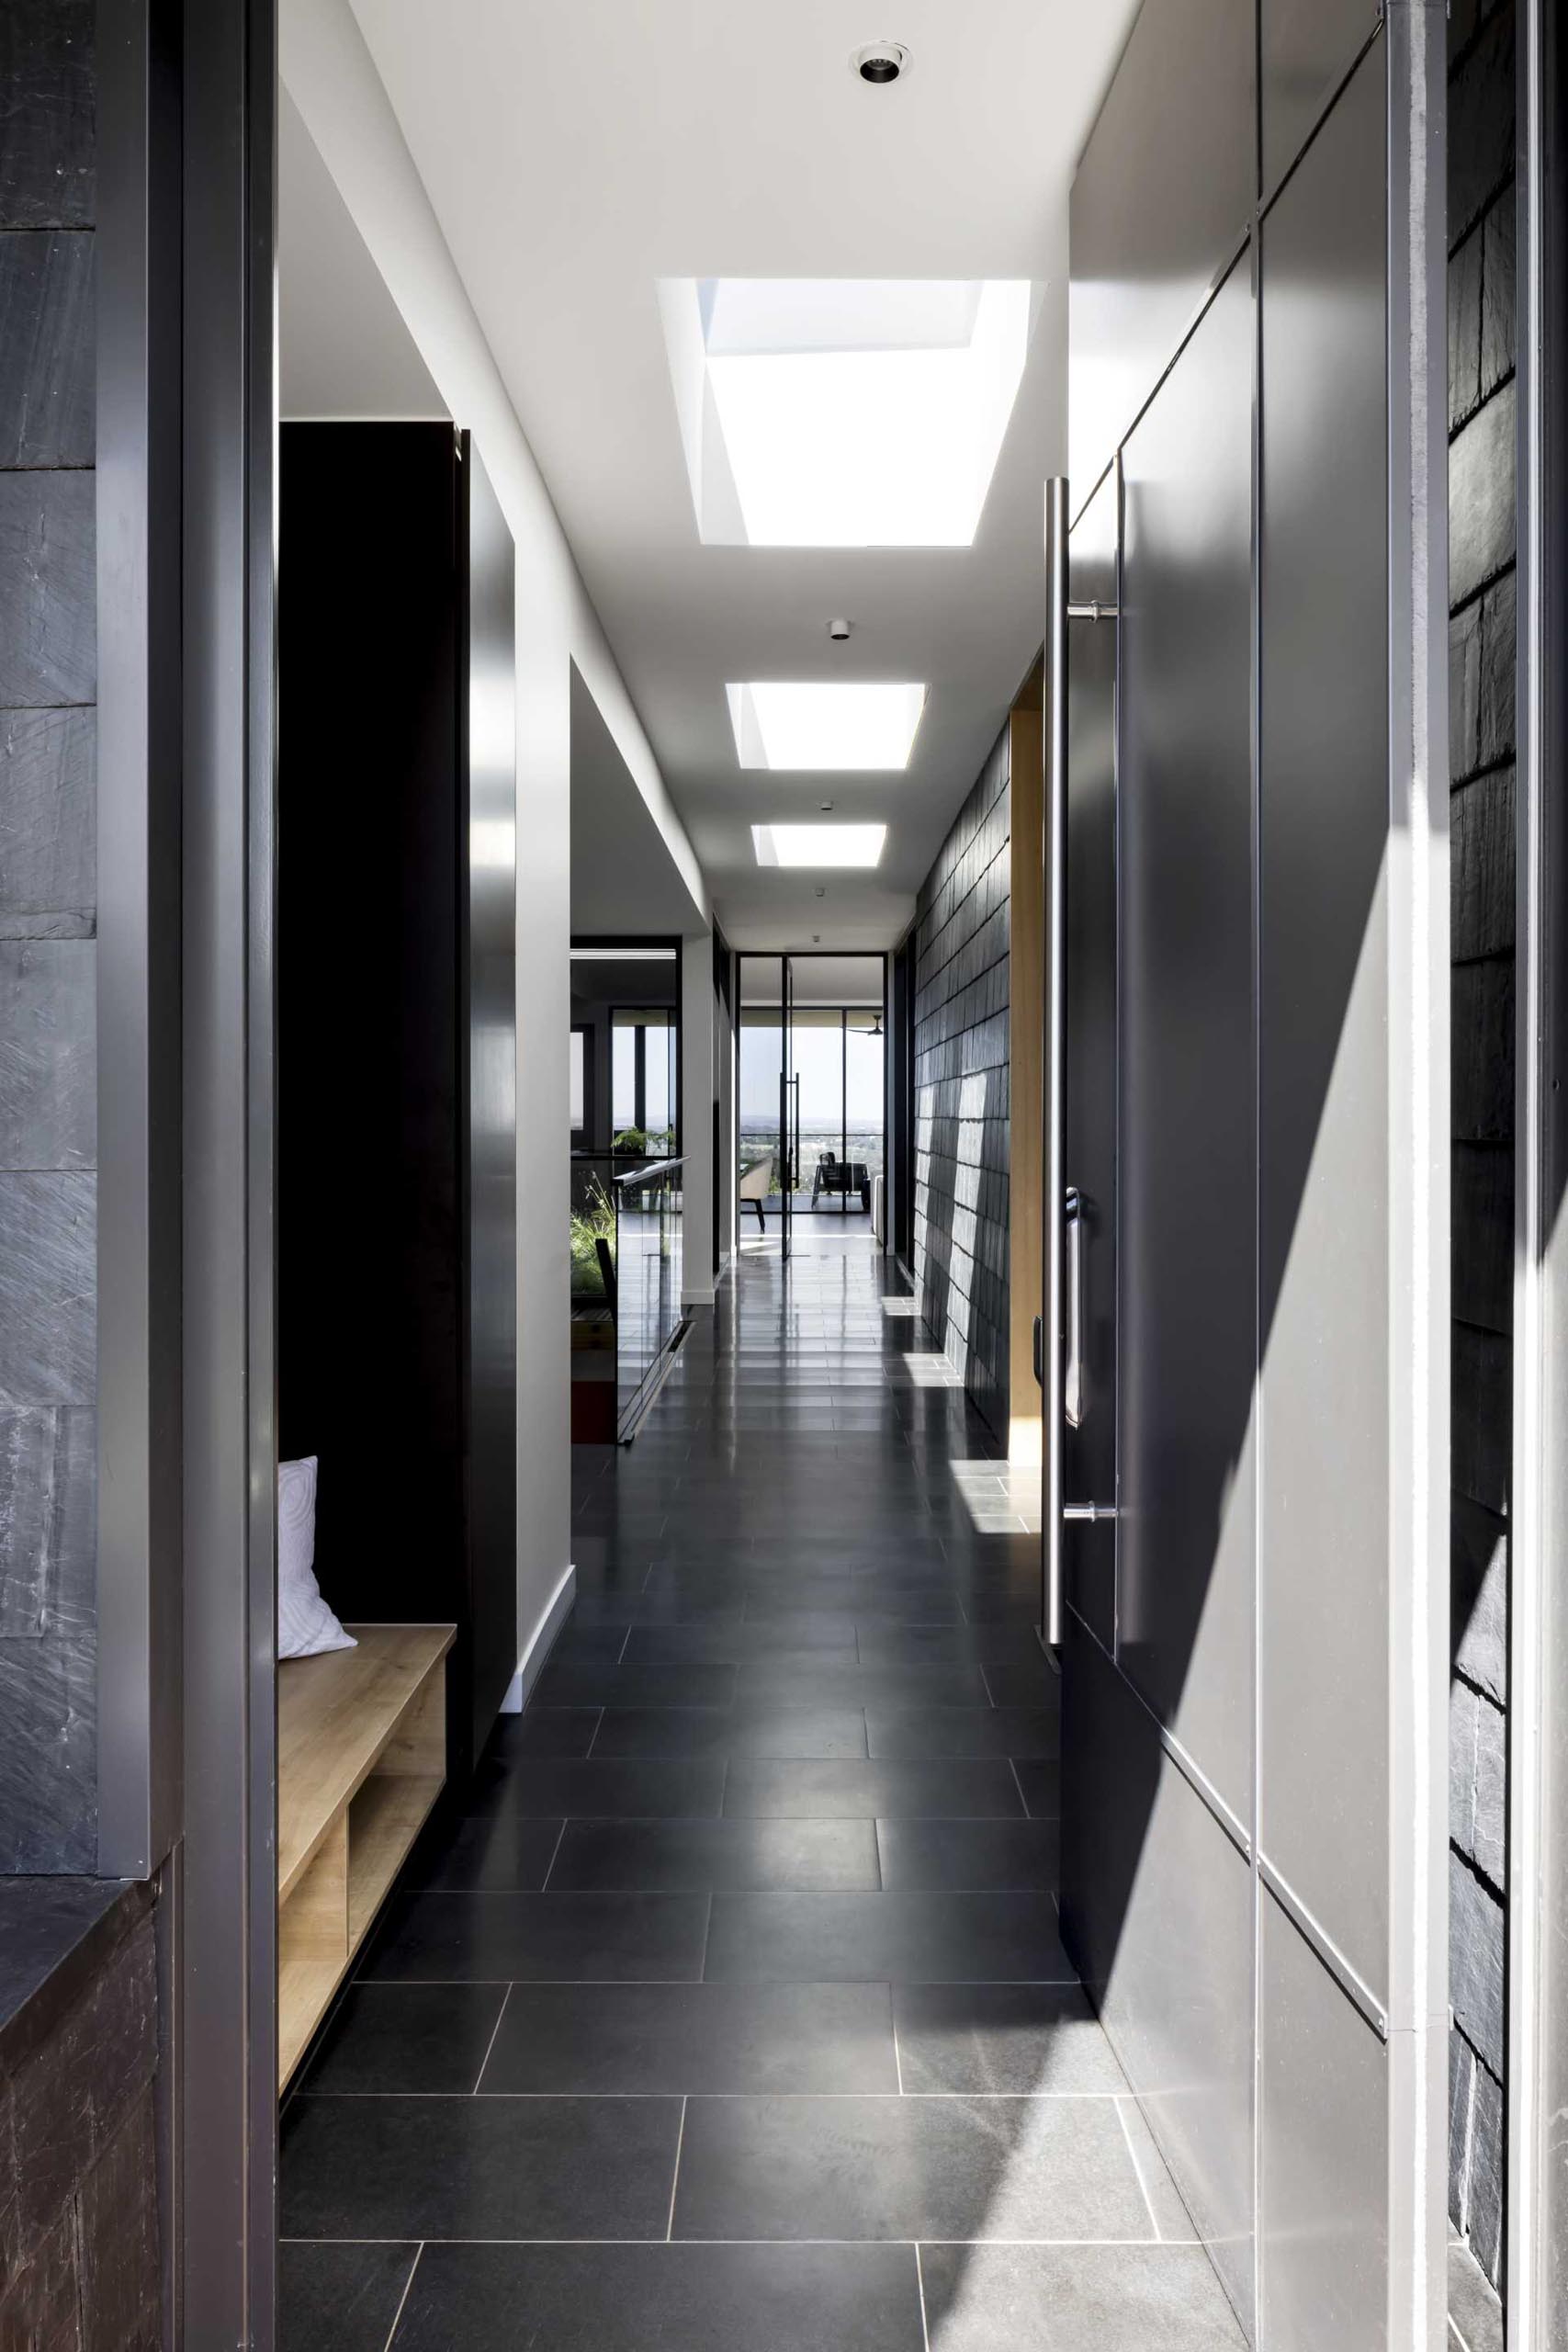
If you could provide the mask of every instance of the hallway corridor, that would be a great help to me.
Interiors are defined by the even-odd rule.
[[[575,1548],[580,1600],[525,1714],[504,1720],[461,1816],[435,1825],[282,2120],[283,2352],[1219,2352],[1242,2339],[1056,1938],[1057,1686],[1033,1634],[1039,1557],[998,1453],[892,1269],[855,1233],[804,1236],[795,1262],[750,1258],[695,1325],[633,1449],[578,1451]]]

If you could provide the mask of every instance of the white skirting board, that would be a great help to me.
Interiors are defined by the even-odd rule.
[[[536,1623],[501,1704],[501,1713],[520,1714],[533,1688],[548,1659],[549,1654],[575,1600],[576,1578],[575,1565],[567,1566],[550,1600]]]

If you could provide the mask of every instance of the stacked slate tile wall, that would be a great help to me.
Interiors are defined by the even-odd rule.
[[[1450,1713],[1450,2216],[1495,2285],[1503,2260],[1506,2004],[1507,1555],[1511,1431],[1515,938],[1515,33],[1512,0],[1456,0],[1450,20],[1450,449],[1453,1098],[1452,1562],[1453,1654]]]
[[[96,930],[95,122],[92,0],[7,0],[0,12],[0,1871],[91,1871],[96,1864]]]
[[[917,901],[914,1028],[915,1089],[915,1278],[922,1316],[993,1430],[1005,1435],[1009,1415],[1010,737],[1005,726],[920,891]]]
[[[6,1904],[0,1917],[17,1967],[31,1934],[64,1942],[77,1919],[93,1921],[29,2000],[0,2024],[0,2346],[50,2352],[157,2352],[164,2342],[158,2183],[156,1958],[151,1890],[133,1884],[105,1902],[81,1881],[56,1878],[28,1901],[25,1926]]]

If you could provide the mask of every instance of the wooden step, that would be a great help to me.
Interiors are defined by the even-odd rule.
[[[278,2027],[280,2090],[288,2080],[445,1782],[446,1657],[455,1636],[453,1626],[353,1624],[356,1648],[278,1664]]]

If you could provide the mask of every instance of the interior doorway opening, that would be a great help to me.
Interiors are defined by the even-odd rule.
[[[879,1253],[886,1248],[888,1062],[886,955],[790,954],[740,956],[739,1093],[738,1128],[738,1183],[742,1251],[787,1255],[831,1231],[841,1242],[860,1234]]]

